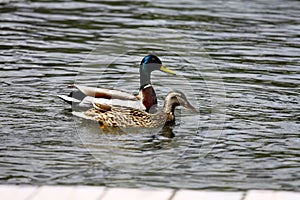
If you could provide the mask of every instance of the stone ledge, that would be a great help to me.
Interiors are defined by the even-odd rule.
[[[197,190],[186,190],[182,189],[178,190],[170,189],[143,189],[121,188],[109,188],[94,186],[32,186],[0,185],[0,197],[4,200],[53,200],[51,199],[60,200],[117,200],[122,199],[141,200],[300,200],[300,192],[279,191],[265,190],[251,190],[244,192],[231,192],[219,191]]]

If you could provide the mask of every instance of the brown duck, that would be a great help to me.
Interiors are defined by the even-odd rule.
[[[100,104],[94,103],[94,108],[89,109],[85,112],[79,112],[73,111],[72,113],[77,116],[87,119],[93,120],[99,122],[102,128],[109,127],[132,127],[139,128],[137,127],[152,128],[162,126],[167,123],[175,121],[174,109],[178,106],[182,106],[192,111],[197,112],[197,111],[188,101],[186,97],[182,92],[177,91],[173,91],[168,93],[165,99],[164,105],[162,110],[154,114],[151,114],[141,110],[127,107],[113,107],[108,111],[102,108]]]

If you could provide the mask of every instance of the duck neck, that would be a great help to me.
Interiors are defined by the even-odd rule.
[[[151,84],[150,78],[151,72],[148,71],[145,65],[141,65],[140,68],[140,89],[143,89],[146,85]]]
[[[173,121],[175,120],[175,116],[174,113],[175,109],[178,105],[171,102],[170,100],[166,99],[164,104],[163,111],[167,116],[167,122]]]
[[[176,106],[175,105],[170,103],[171,102],[165,101],[163,109],[165,113],[175,114],[174,113],[174,111]]]

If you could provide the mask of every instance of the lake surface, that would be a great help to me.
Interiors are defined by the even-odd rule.
[[[0,2],[0,61],[1,65],[0,128],[0,184],[58,184],[101,185],[111,187],[150,187],[229,190],[262,189],[279,189],[300,191],[300,7],[300,1],[258,0],[246,2],[237,0],[221,1],[108,1],[79,0],[61,1],[36,1],[6,0]],[[116,88],[137,94],[139,86],[138,63],[148,53],[156,53],[165,65],[177,72],[177,77],[155,71],[151,76],[161,106],[167,92],[175,89],[183,91],[201,113],[196,115],[182,109],[176,110],[177,120],[175,124],[162,130],[131,132],[124,134],[102,132],[96,123],[84,121],[72,116],[70,106],[57,98],[56,94],[67,94],[73,89],[68,86],[78,83],[90,86]]]

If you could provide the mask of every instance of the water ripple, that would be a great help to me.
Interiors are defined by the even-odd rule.
[[[99,2],[91,0],[69,1],[7,1],[0,2],[0,62],[1,108],[0,184],[64,184],[101,185],[119,187],[158,187],[200,189],[238,190],[251,189],[279,189],[299,191],[300,169],[299,111],[300,75],[299,2],[295,0],[281,1],[200,1],[190,0],[172,2],[166,1],[105,1]],[[165,65],[177,72],[178,76],[174,77],[158,72],[153,73],[153,82],[161,106],[165,94],[172,89],[181,89],[201,111],[198,117],[182,110],[177,112],[178,119],[175,125],[157,133],[134,133],[126,135],[102,133],[94,123],[85,124],[72,116],[64,103],[57,99],[56,95],[71,92],[69,85],[75,82],[93,86],[114,87],[133,93],[138,93],[139,75],[137,66],[144,55],[153,51],[160,56]],[[105,66],[110,60],[110,68]]]

